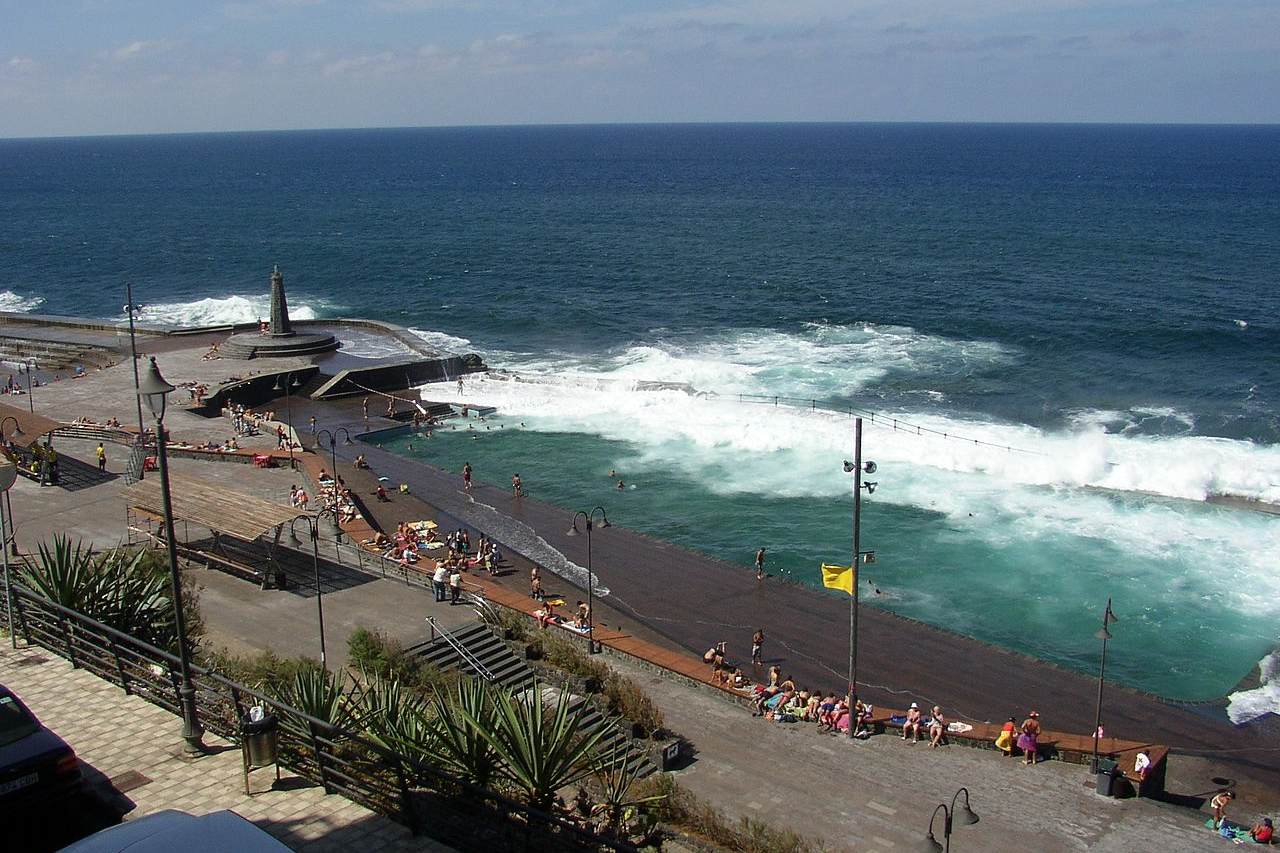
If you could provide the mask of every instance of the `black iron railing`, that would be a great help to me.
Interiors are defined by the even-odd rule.
[[[204,667],[191,667],[200,719],[207,730],[238,744],[241,724],[251,706],[264,705],[280,720],[279,762],[302,778],[394,820],[460,850],[591,851],[636,851],[635,847],[598,836],[562,816],[543,813],[514,800],[456,778],[434,766],[425,755],[405,756],[353,732],[334,727],[251,687],[232,681]],[[12,584],[15,631],[29,645],[37,645],[149,702],[179,715],[179,657],[37,595],[18,583]],[[0,625],[8,629],[4,608],[0,606]]]

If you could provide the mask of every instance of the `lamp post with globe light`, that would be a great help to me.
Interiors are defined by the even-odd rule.
[[[192,683],[181,588],[181,578],[177,558],[166,447],[166,439],[163,421],[168,395],[176,388],[162,378],[154,356],[149,359],[147,373],[140,383],[137,393],[147,404],[156,421],[157,459],[161,482],[160,487],[164,520],[165,538],[169,563],[181,677],[179,695],[183,720],[181,735],[185,743],[184,751],[189,758],[204,754],[202,741],[203,729],[199,722],[195,701],[195,691]]]
[[[565,535],[578,537],[577,519],[581,516],[585,519],[585,530],[587,537],[587,548],[588,624],[587,628],[588,636],[589,654],[596,654],[600,652],[601,648],[594,639],[593,577],[592,566],[592,551],[591,542],[595,516],[599,512],[600,522],[600,527],[607,528],[611,526],[604,508],[598,505],[589,512],[579,510],[574,515],[571,522],[571,527]]]

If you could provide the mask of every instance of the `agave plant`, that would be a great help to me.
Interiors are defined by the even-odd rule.
[[[583,721],[590,708],[584,703],[571,711],[571,696],[565,691],[558,691],[554,705],[545,702],[542,687],[535,683],[532,689],[519,696],[494,691],[494,719],[490,722],[464,711],[466,718],[495,750],[501,761],[500,775],[522,792],[531,806],[549,811],[558,789],[578,782],[591,773],[595,750],[605,732],[604,727],[592,732],[584,731]]]
[[[166,576],[154,571],[150,556],[146,550],[117,548],[96,557],[87,543],[60,534],[55,536],[51,546],[41,542],[34,558],[25,562],[19,570],[19,581],[41,596],[152,644],[172,649],[175,640],[174,617]]]
[[[277,697],[281,702],[322,721],[331,727],[347,731],[358,728],[360,720],[360,709],[355,687],[344,689],[341,675],[336,675],[316,666],[308,666],[300,670],[278,690]]]
[[[458,682],[456,694],[448,701],[439,692],[434,699],[434,717],[430,723],[433,733],[436,761],[459,778],[487,788],[497,775],[501,762],[498,753],[490,741],[480,733],[496,729],[496,709],[493,690],[482,680],[468,678]]]
[[[597,757],[593,769],[600,788],[599,802],[592,808],[592,814],[603,815],[606,832],[617,837],[625,823],[633,819],[645,806],[666,799],[665,794],[638,797],[633,795],[633,790],[640,777],[642,766],[640,762],[631,762],[628,750],[620,746],[608,753]]]
[[[428,723],[428,706],[423,699],[403,687],[398,680],[378,676],[362,671],[358,695],[361,722],[368,737],[388,749],[412,756],[430,751],[434,740],[432,728]]]

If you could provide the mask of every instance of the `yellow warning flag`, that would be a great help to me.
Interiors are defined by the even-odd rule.
[[[824,587],[839,589],[851,595],[853,594],[853,585],[855,581],[855,570],[851,567],[823,564],[821,568],[823,573],[823,583]]]

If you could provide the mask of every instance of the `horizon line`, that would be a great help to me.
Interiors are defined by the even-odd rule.
[[[1151,122],[1129,121],[1029,121],[954,120],[727,120],[723,121],[637,121],[489,123],[423,125],[369,125],[291,128],[255,128],[231,130],[204,130],[98,133],[75,133],[44,135],[10,136],[0,135],[0,142],[158,137],[376,131],[498,129],[555,128],[788,126],[876,126],[897,125],[922,126],[1047,127],[1122,127],[1239,128],[1280,128],[1280,122],[1205,122],[1183,121]]]

